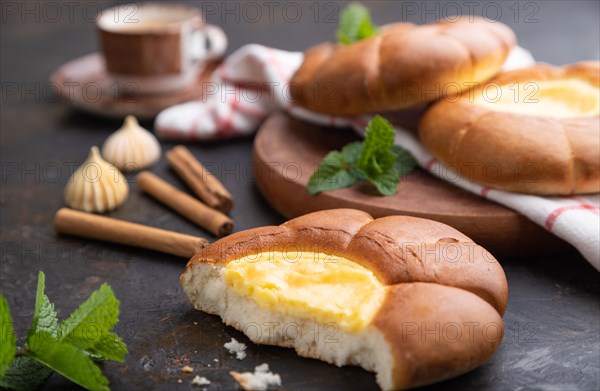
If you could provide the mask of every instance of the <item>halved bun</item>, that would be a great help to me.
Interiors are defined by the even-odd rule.
[[[325,43],[308,50],[302,65],[293,77],[291,91],[294,102],[312,111],[335,115],[356,115],[407,108],[435,100],[442,96],[456,94],[458,90],[470,89],[473,83],[486,81],[498,73],[516,42],[515,34],[505,25],[499,22],[492,23],[477,17],[457,17],[457,21],[445,21],[419,26],[408,23],[397,23],[382,27],[379,35],[348,45]]]
[[[507,282],[502,268],[490,254],[467,237],[449,226],[428,220],[403,216],[391,216],[374,220],[368,213],[350,209],[338,209],[312,213],[289,221],[280,226],[256,228],[231,235],[208,246],[190,260],[181,279],[184,290],[196,308],[209,313],[220,315],[225,323],[243,331],[254,342],[295,348],[299,355],[320,359],[338,365],[358,365],[377,374],[377,381],[383,389],[403,389],[440,381],[466,372],[482,364],[491,356],[500,343],[503,335],[503,315],[507,301]],[[226,280],[227,269],[249,255],[286,252],[323,253],[341,257],[376,276],[383,295],[370,320],[361,328],[354,330],[344,328],[342,323],[316,321],[314,317],[293,315],[282,301],[270,307],[248,295],[240,295]],[[292,325],[299,331],[294,338],[290,338],[282,327]],[[326,336],[335,331],[333,340],[315,337],[315,330]],[[357,305],[367,293],[354,292]],[[257,331],[257,325],[281,325]],[[336,301],[334,292],[325,301]],[[339,296],[348,293],[338,287]]]
[[[505,73],[484,85],[455,99],[441,100],[426,111],[420,122],[419,128],[420,138],[425,147],[438,159],[465,177],[489,187],[518,192],[546,195],[563,195],[583,193],[595,193],[600,191],[600,62],[583,62],[563,67],[541,65]]]

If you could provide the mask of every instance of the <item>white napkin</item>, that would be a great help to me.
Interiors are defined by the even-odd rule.
[[[160,137],[182,140],[208,140],[233,137],[251,134],[268,115],[277,110],[282,109],[301,119],[318,124],[343,127],[352,126],[358,133],[363,131],[370,117],[336,117],[310,112],[295,105],[291,102],[289,81],[303,61],[303,53],[283,51],[255,44],[244,46],[228,57],[214,73],[211,81],[204,84],[205,96],[202,101],[194,101],[168,108],[159,114],[155,122],[155,130]],[[600,270],[600,194],[572,197],[544,197],[514,193],[487,188],[460,177],[453,175],[451,179],[453,184],[476,194],[512,208],[571,244],[598,270]],[[423,169],[444,180],[448,179],[448,167],[431,156],[412,134],[401,128],[396,128],[396,143],[411,152]],[[522,48],[518,47],[512,51],[502,69],[509,70],[531,65],[534,61],[530,53]]]

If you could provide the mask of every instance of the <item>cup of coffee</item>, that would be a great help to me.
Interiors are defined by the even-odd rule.
[[[142,94],[159,94],[173,92],[184,89],[194,83],[207,61],[222,56],[227,46],[227,37],[219,27],[205,24],[199,9],[179,4],[157,3],[133,3],[121,5],[106,9],[102,12],[97,22],[100,41],[107,71],[119,86],[126,87],[127,91]]]

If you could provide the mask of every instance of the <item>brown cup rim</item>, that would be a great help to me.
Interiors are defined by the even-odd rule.
[[[200,9],[179,3],[153,2],[142,2],[140,3],[130,3],[122,4],[107,8],[102,11],[96,22],[96,27],[101,31],[114,34],[131,35],[159,34],[178,33],[183,25],[187,23],[192,23],[196,28],[204,25],[202,14]],[[159,27],[150,27],[146,29],[133,30],[123,29],[116,27],[112,28],[104,25],[102,21],[117,9],[124,9],[124,11],[131,6],[142,8],[148,7],[157,8],[167,8],[180,11],[185,17],[180,20],[166,21]]]

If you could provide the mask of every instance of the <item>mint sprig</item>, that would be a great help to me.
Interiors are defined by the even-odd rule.
[[[340,151],[332,151],[321,161],[317,169],[308,182],[308,192],[312,195],[322,192],[351,186],[359,180],[366,180],[372,183],[381,195],[389,196],[395,194],[399,184],[399,177],[413,171],[416,166],[416,162],[409,152],[398,146],[393,145],[395,135],[392,125],[381,116],[376,115],[368,124],[365,134],[365,140],[361,142],[354,142],[347,145]]]
[[[348,5],[341,13],[339,25],[336,35],[338,42],[348,45],[353,43],[375,35],[378,33],[378,28],[372,23],[370,14],[368,9],[357,1]]]
[[[0,294],[0,325],[1,329],[0,342],[0,379],[3,378],[6,372],[14,358],[16,353],[16,337],[14,333],[11,316],[8,304],[4,297]]]
[[[1,343],[2,359],[0,363],[0,386],[17,390],[36,389],[54,371],[90,390],[109,390],[108,381],[93,360],[109,360],[122,361],[127,353],[126,346],[118,336],[110,331],[118,321],[119,303],[110,287],[106,283],[91,294],[89,298],[64,321],[59,324],[54,306],[45,294],[45,274],[39,271],[38,281],[32,326],[28,332],[26,346],[20,349],[16,349],[12,320],[4,297],[0,294],[0,306],[3,330],[10,338],[3,336]]]

